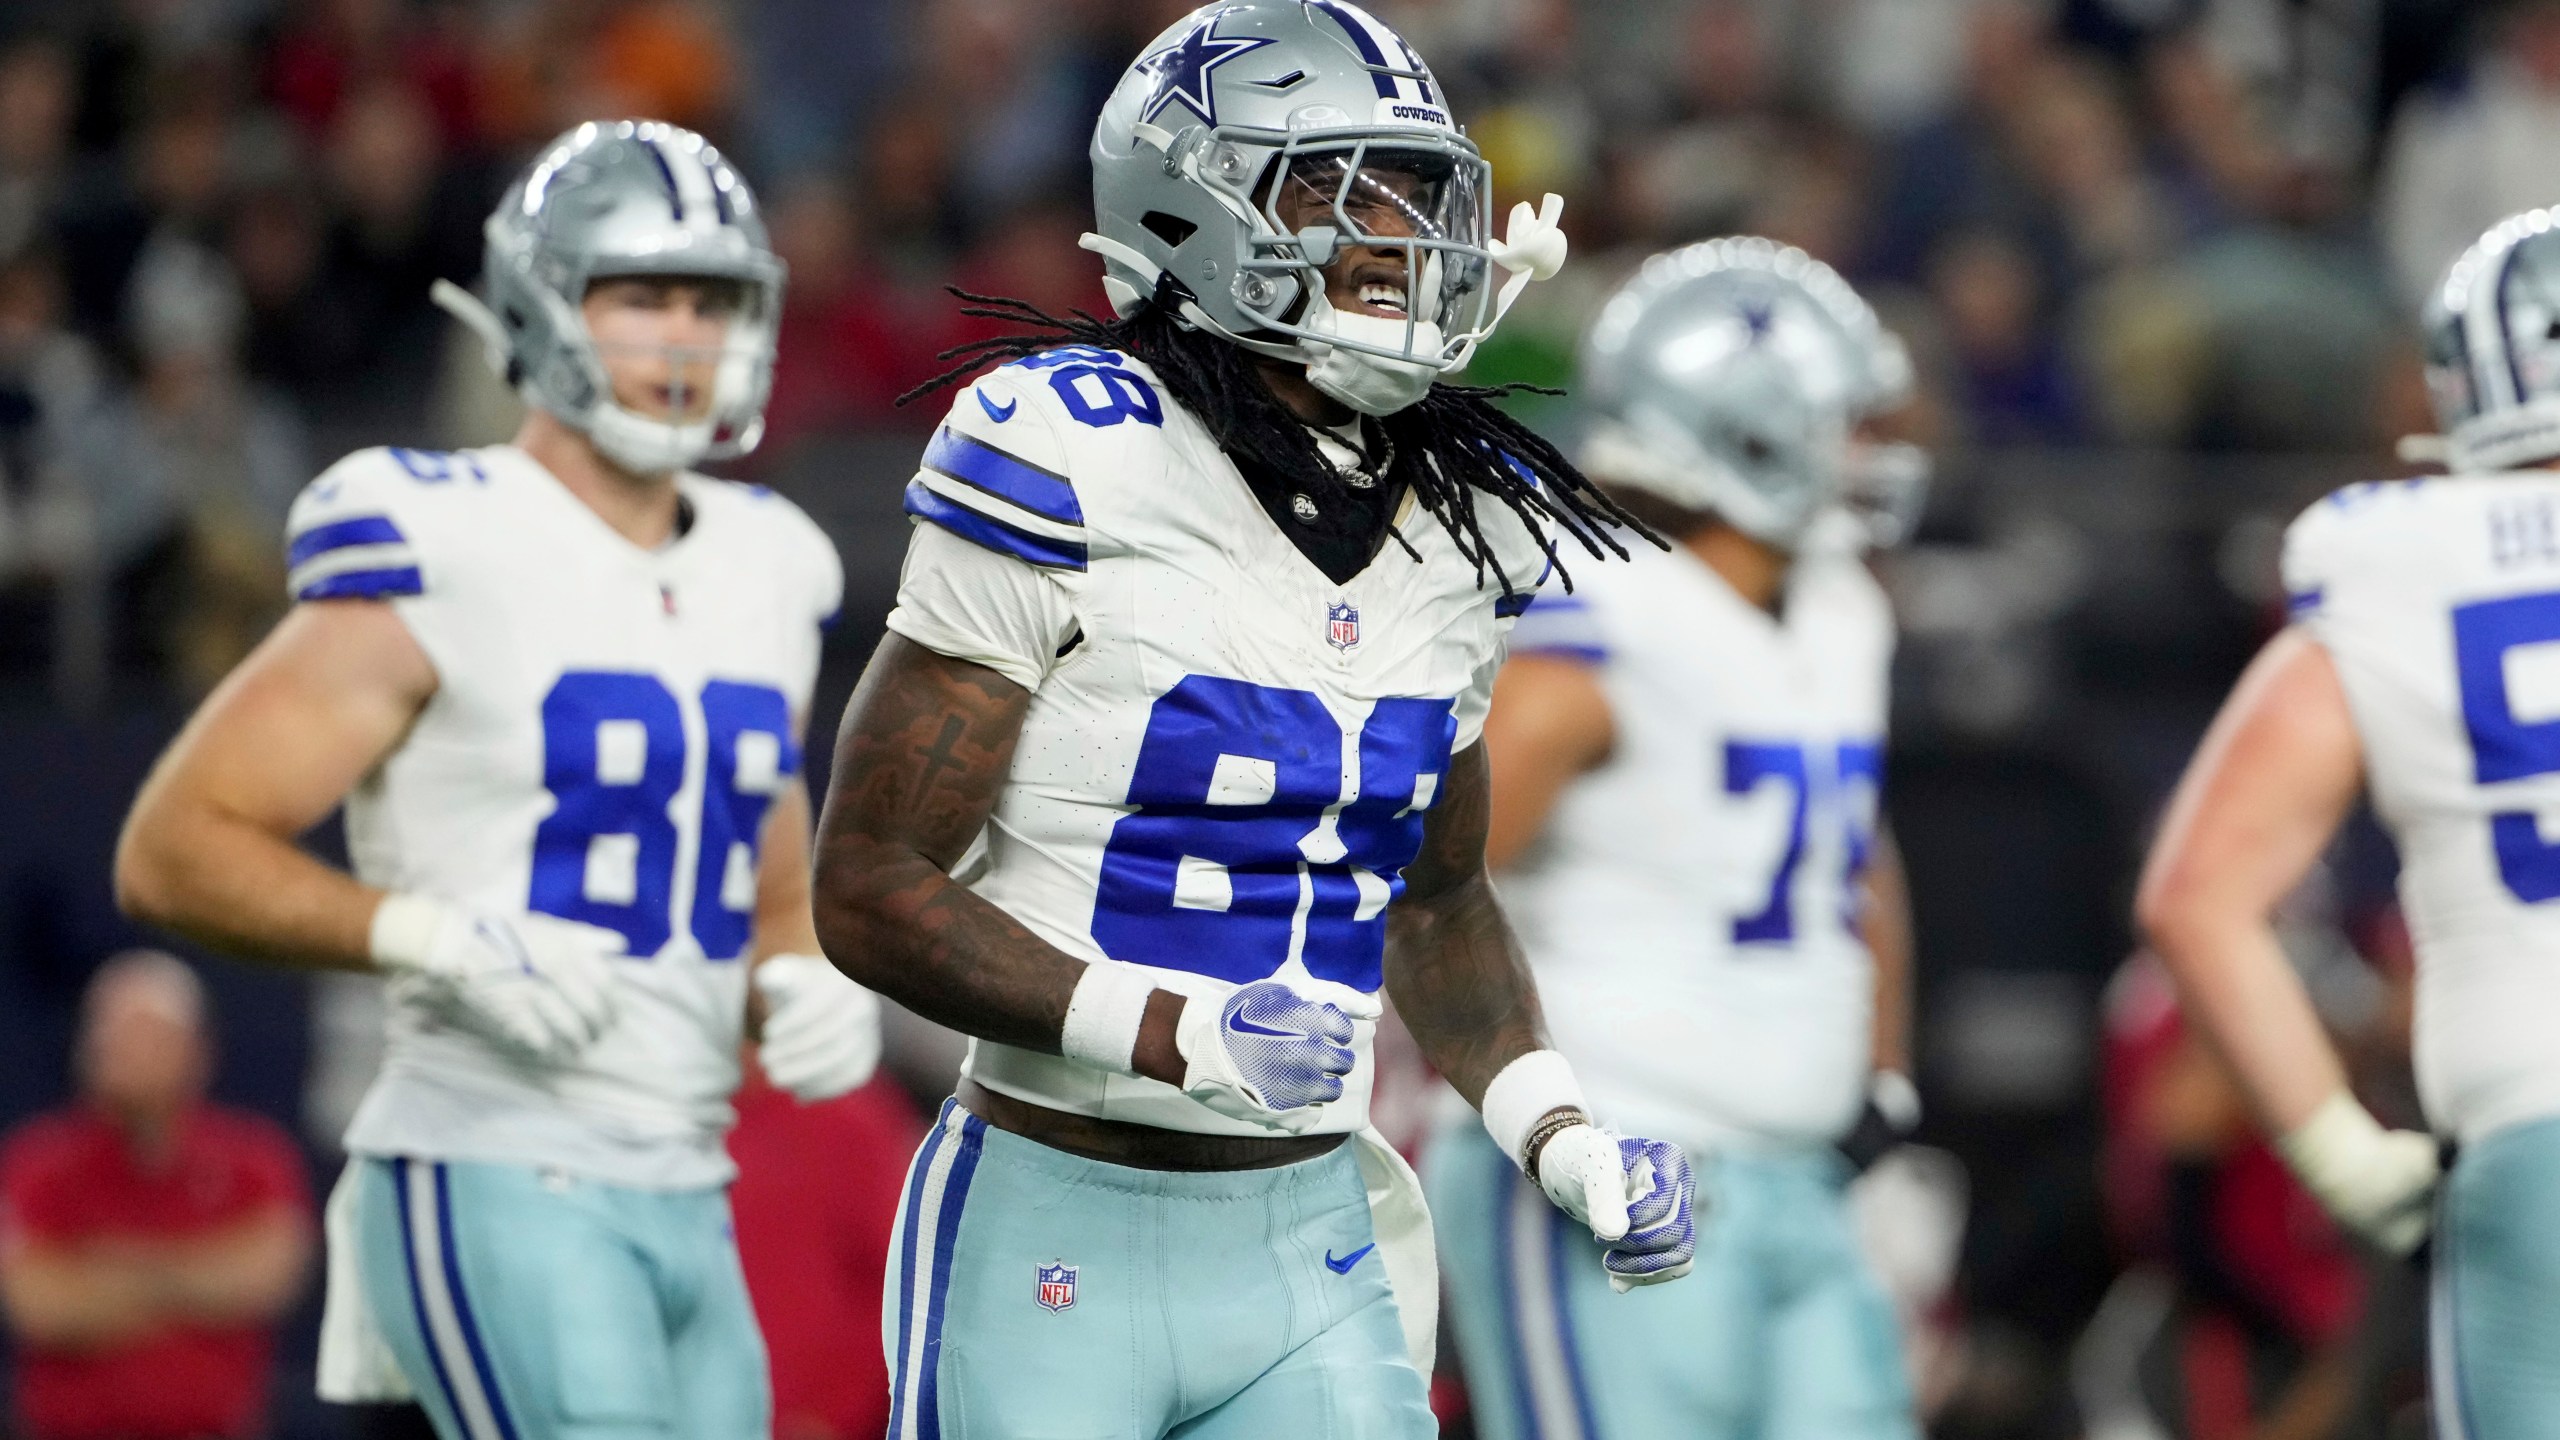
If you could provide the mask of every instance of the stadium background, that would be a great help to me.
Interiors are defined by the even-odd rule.
[[[2414,299],[2461,245],[2502,214],[2560,196],[2560,3],[2433,0],[1378,0],[1435,66],[1510,199],[1561,190],[1576,260],[1518,310],[1470,377],[1570,382],[1572,339],[1598,294],[1647,251],[1723,232],[1772,234],[1841,267],[1912,343],[1924,392],[1905,425],[1938,452],[1938,484],[1918,543],[1882,562],[1905,628],[1888,807],[1912,872],[1920,942],[1919,1067],[1932,1140],[1965,1161],[1972,1204],[1931,1393],[1944,1436],[2112,1435],[2104,1373],[2194,1388],[2196,1358],[2114,1338],[2127,1267],[2148,1264],[2205,1309],[2227,1300],[2245,1373],[2329,1357],[2403,1401],[2407,1276],[2373,1270],[2363,1327],[2353,1302],[2262,1305],[2144,1221],[2122,1051],[2141,986],[2119,983],[2131,876],[2150,816],[2230,677],[2283,613],[2273,548],[2288,515],[2339,482],[2397,473],[2392,440],[2428,426],[2413,337]],[[450,447],[504,436],[511,414],[467,337],[425,302],[432,277],[472,278],[481,216],[532,145],[581,118],[648,114],[704,129],[759,186],[792,277],[770,436],[743,471],[792,495],[834,534],[850,577],[816,712],[819,750],[888,607],[905,530],[896,497],[939,406],[893,406],[971,328],[942,286],[1099,308],[1097,266],[1081,251],[1090,116],[1124,63],[1185,4],[1068,0],[9,0],[0,6],[0,1088],[0,1125],[60,1100],[79,988],[102,957],[142,939],[114,914],[106,860],[134,782],[191,702],[279,613],[283,506],[321,463],[367,443]],[[2401,960],[2385,846],[2365,833],[2300,901],[2291,930],[2389,1090]],[[214,962],[226,1096],[302,1125],[327,1166],[329,1085],[312,1060],[338,1011],[295,980]],[[307,1320],[279,1385],[282,1434],[333,1434],[306,1394]],[[934,1052],[904,1031],[905,1074],[930,1074]],[[2193,1433],[2251,1433],[2184,1406]]]

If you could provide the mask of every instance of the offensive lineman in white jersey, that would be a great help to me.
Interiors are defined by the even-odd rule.
[[[1853,1167],[1835,1148],[1869,1106],[1909,1127],[1917,1112],[1901,1054],[1902,916],[1868,905],[1894,625],[1857,545],[1838,542],[1852,422],[1897,378],[1876,373],[1901,352],[1829,267],[1765,240],[1732,238],[1655,256],[1602,307],[1586,340],[1577,390],[1593,414],[1584,468],[1675,546],[1594,571],[1572,595],[1545,595],[1520,619],[1485,728],[1495,779],[1489,852],[1533,966],[1558,1049],[1575,1061],[1599,1117],[1689,1148],[1710,1210],[1692,1280],[1663,1292],[1617,1298],[1586,1272],[1583,1238],[1557,1226],[1471,1126],[1449,1126],[1435,1141],[1425,1166],[1476,1423],[1489,1440],[1628,1440],[1671,1435],[1767,1440],[1916,1436],[1891,1306],[1859,1255],[1842,1189]],[[1893,937],[1874,958],[1862,922]]]
[[[2389,1251],[2407,1253],[2435,1231],[2431,1396],[2440,1436],[2519,1440],[2560,1436],[2560,957],[2560,854],[2549,819],[2560,803],[2560,474],[2560,214],[2538,210],[2495,226],[2455,264],[2427,308],[2427,371],[2452,475],[2346,487],[2310,508],[2288,531],[2283,566],[2294,618],[2242,676],[2174,795],[2140,887],[2139,917],[2199,1021],[2234,1069],[2286,1161],[2340,1221]],[[2436,1136],[2384,1130],[2350,1093],[2342,1066],[2277,943],[2268,915],[2323,852],[2360,793],[2367,794],[2401,848],[2400,891],[2417,950],[2414,1063],[2429,1127],[2461,1149],[2440,1187]]]
[[[1389,991],[1425,1052],[1481,1110],[1497,1147],[1607,1246],[1591,1262],[1625,1285],[1684,1273],[1691,1243],[1689,1167],[1676,1148],[1595,1128],[1563,1059],[1545,1047],[1533,988],[1483,873],[1486,771],[1478,734],[1505,632],[1554,559],[1541,525],[1583,534],[1617,515],[1551,447],[1471,393],[1432,382],[1461,363],[1521,283],[1562,263],[1555,199],[1491,244],[1486,164],[1449,119],[1429,71],[1395,33],[1347,3],[1237,0],[1177,21],[1124,76],[1094,130],[1097,249],[1120,318],[989,346],[1005,363],[959,395],[906,496],[916,525],[896,612],[845,718],[819,838],[815,907],[828,954],[869,985],[976,1038],[961,1087],[910,1172],[884,1322],[897,1436],[1424,1436],[1434,1431],[1425,1393],[1436,1297],[1418,1186],[1366,1123],[1378,996]]]
[[[798,777],[803,715],[842,577],[828,539],[782,498],[683,468],[751,448],[760,432],[783,276],[745,182],[698,135],[661,123],[584,125],[549,146],[487,222],[486,305],[449,286],[437,297],[478,329],[531,408],[513,444],[460,452],[359,451],[314,480],[289,518],[294,610],[194,716],[137,797],[117,860],[118,893],[129,912],[250,957],[389,977],[389,1055],[345,1139],[352,1161],[330,1204],[331,1279],[320,1388],[332,1400],[421,1397],[444,1440],[609,1436],[759,1440],[770,1432],[764,1356],[728,1227],[724,1134],[753,990],[768,1074],[806,1099],[841,1093],[866,1079],[878,1054],[876,1002],[819,958],[806,902],[807,800]],[[343,802],[355,876],[322,865],[293,841]]]

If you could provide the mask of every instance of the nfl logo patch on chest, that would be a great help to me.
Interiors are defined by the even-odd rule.
[[[1055,1262],[1048,1265],[1036,1266],[1037,1300],[1042,1307],[1053,1312],[1063,1311],[1075,1303],[1079,1267]]]
[[[1360,643],[1360,615],[1356,606],[1346,600],[1330,603],[1327,608],[1327,640],[1337,650],[1348,651]]]

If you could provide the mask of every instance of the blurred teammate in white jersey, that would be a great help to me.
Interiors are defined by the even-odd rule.
[[[1540,984],[1557,1047],[1574,1061],[1603,1122],[1673,1138],[1696,1154],[1705,1206],[1695,1276],[1683,1286],[1617,1297],[1580,1255],[1590,1240],[1556,1223],[1473,1128],[1446,1128],[1426,1171],[1477,1425],[1492,1440],[1697,1436],[1798,1440],[1914,1435],[1893,1312],[1859,1256],[1842,1192],[1854,1166],[1836,1148],[1876,1097],[1875,1142],[1917,1119],[1901,1053],[1902,920],[1898,897],[1877,918],[1894,939],[1872,959],[1863,928],[1876,831],[1893,623],[1843,506],[1853,423],[1899,380],[1900,350],[1838,276],[1800,252],[1748,239],[1710,242],[1656,257],[1603,307],[1586,342],[1580,389],[1595,418],[1582,458],[1590,473],[1675,545],[1590,574],[1571,595],[1545,594],[1519,621],[1485,732],[1495,774],[1491,857]],[[1878,1025],[1876,960],[1885,961],[1887,1023]]]
[[[2560,629],[2560,216],[2535,211],[2496,226],[2456,263],[2427,308],[2428,373],[2452,475],[2346,487],[2310,508],[2289,530],[2283,561],[2294,621],[2259,654],[2208,733],[2173,800],[2141,886],[2139,916],[2197,1018],[2230,1062],[2285,1159],[2339,1220],[2386,1249],[2406,1253],[2436,1231],[2431,1393],[2440,1435],[2498,1440],[2560,1436],[2560,985]],[[2400,892],[2417,948],[2414,1063],[2431,1135],[2384,1130],[2349,1092],[2344,1072],[2270,926],[2269,912],[2319,857],[2361,793],[2368,796],[2401,848]],[[2440,1186],[2437,1136],[2460,1143],[2459,1158]]]
[[[288,522],[294,610],[189,723],[136,799],[117,863],[118,892],[130,912],[254,958],[389,977],[389,1058],[345,1138],[353,1160],[330,1205],[331,1280],[320,1388],[331,1399],[421,1398],[445,1440],[610,1436],[745,1440],[770,1433],[764,1358],[727,1223],[725,1133],[751,991],[760,1010],[763,1068],[805,1099],[840,1093],[865,1080],[877,1056],[876,1003],[817,956],[807,901],[808,803],[799,779],[803,714],[842,580],[830,543],[795,507],[766,491],[691,474],[689,464],[750,449],[760,432],[783,276],[747,185],[698,135],[656,122],[582,126],[548,147],[488,221],[484,303],[446,286],[438,298],[478,328],[531,409],[513,444],[456,453],[363,450],[312,482]],[[293,841],[343,802],[355,875],[322,865]]]

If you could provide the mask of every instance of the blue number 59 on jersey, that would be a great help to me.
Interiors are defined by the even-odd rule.
[[[1127,798],[1134,811],[1116,823],[1103,856],[1091,933],[1104,952],[1119,960],[1247,982],[1268,977],[1297,954],[1312,976],[1375,992],[1381,980],[1385,914],[1422,839],[1423,817],[1447,768],[1456,731],[1452,699],[1397,698],[1379,701],[1356,737],[1349,735],[1315,694],[1195,674],[1158,698],[1151,712]]]

